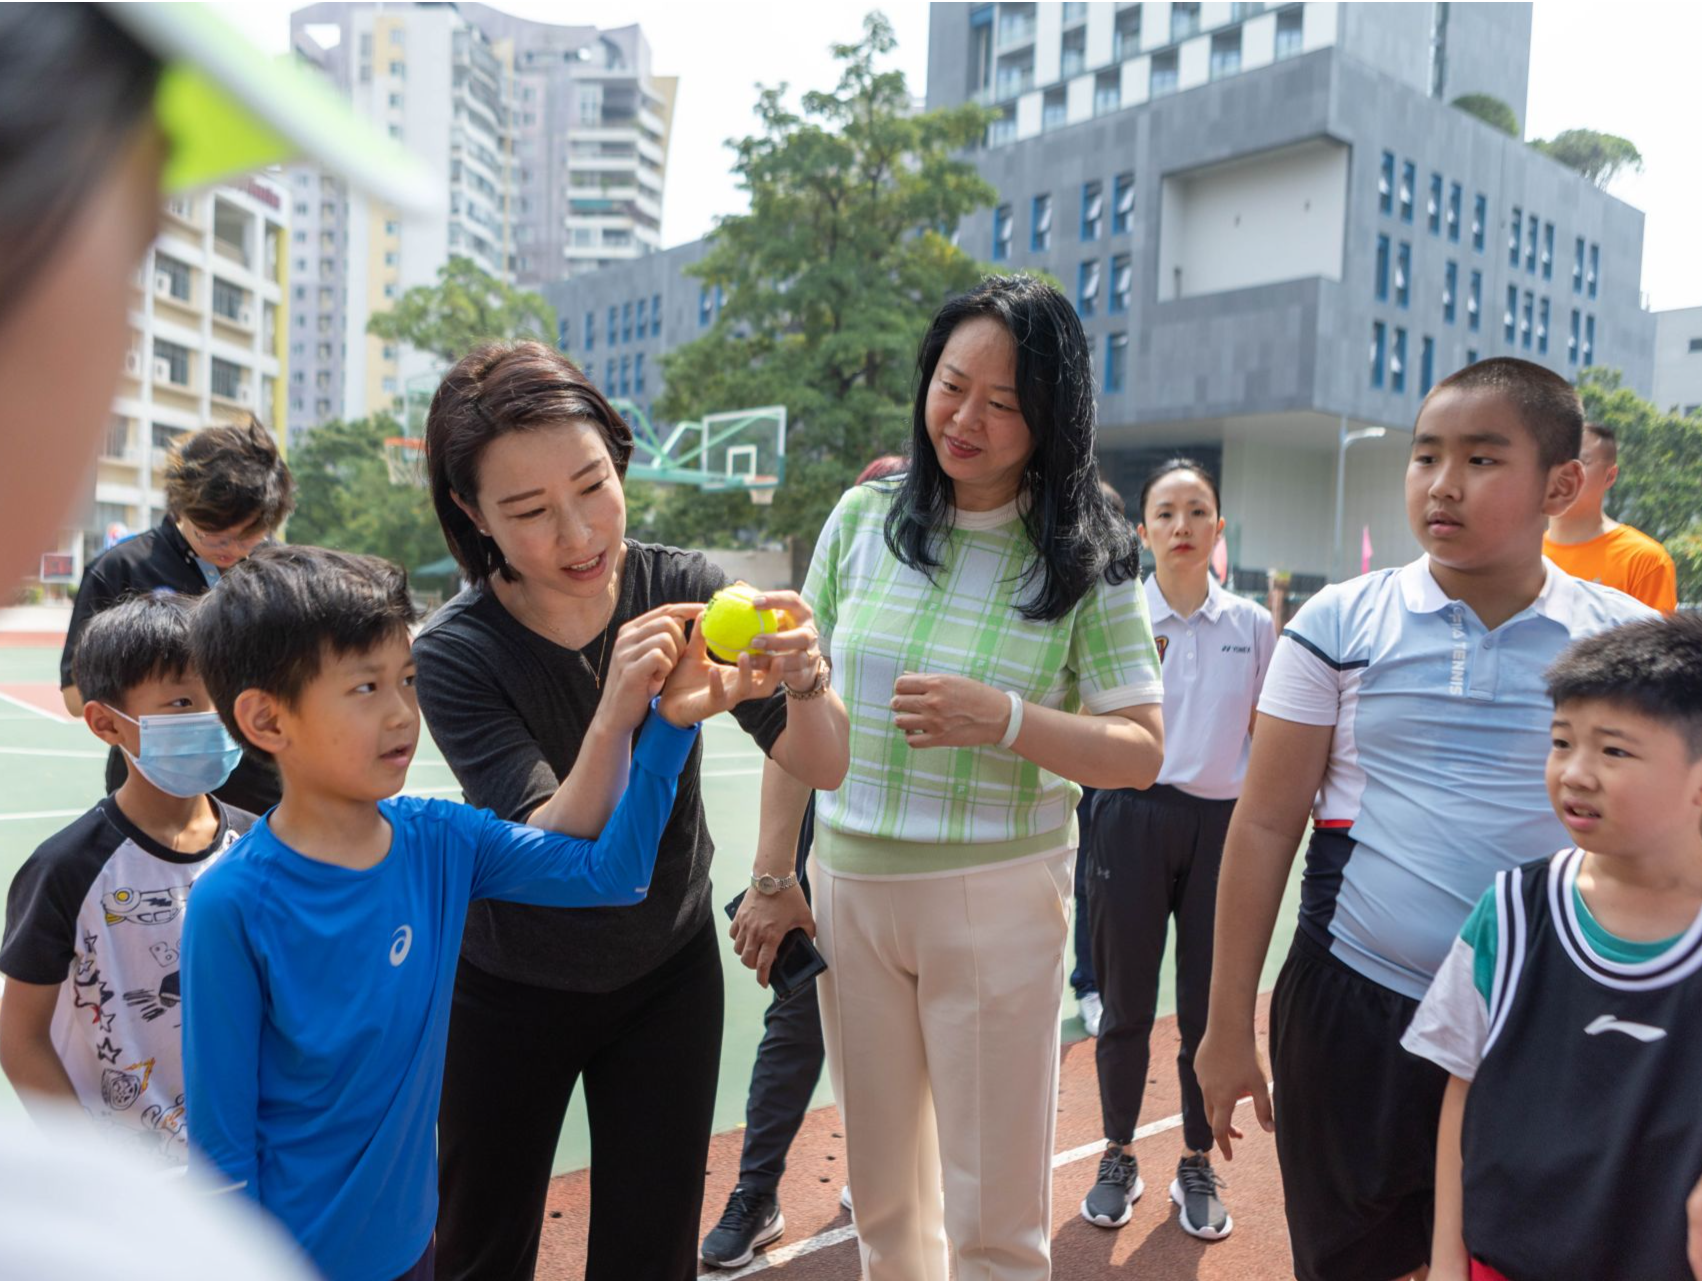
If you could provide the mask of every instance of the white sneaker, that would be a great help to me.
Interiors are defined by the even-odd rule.
[[[853,1206],[851,1190],[848,1185],[842,1185],[839,1197],[839,1202],[844,1209],[848,1212],[853,1212]]]
[[[1098,1038],[1103,1017],[1103,1006],[1100,994],[1096,990],[1082,995],[1078,1000],[1078,1012],[1088,1036]]]

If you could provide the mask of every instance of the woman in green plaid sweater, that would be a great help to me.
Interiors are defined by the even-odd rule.
[[[823,528],[804,590],[850,716],[851,769],[839,790],[819,794],[813,860],[814,920],[796,890],[748,895],[733,932],[746,963],[763,970],[779,937],[796,924],[812,928],[830,965],[819,991],[829,1063],[846,1130],[849,1178],[866,1274],[873,1281],[945,1281],[951,1259],[960,1278],[1036,1281],[1049,1276],[1050,1170],[1078,787],[1148,787],[1162,763],[1162,686],[1131,533],[1102,496],[1094,453],[1094,402],[1089,347],[1070,303],[1049,285],[1021,276],[991,278],[940,310],[922,343],[909,473],[848,491]],[[786,874],[804,792],[765,772],[757,873]]]

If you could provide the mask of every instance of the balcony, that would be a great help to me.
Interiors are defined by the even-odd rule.
[[[993,90],[993,102],[1007,101],[1033,89],[1035,85],[1035,76],[1032,66],[1013,70],[1000,70],[997,74]]]
[[[250,265],[250,258],[245,246],[215,237],[213,241],[213,247],[215,254],[239,265],[246,268]]]
[[[999,25],[997,46],[1000,51],[1016,48],[1034,41],[1036,33],[1036,19],[1031,15],[1013,15],[1004,18]]]

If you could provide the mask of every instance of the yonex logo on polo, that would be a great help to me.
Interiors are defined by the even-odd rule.
[[[1666,1030],[1649,1025],[1619,1019],[1614,1016],[1604,1014],[1593,1020],[1584,1030],[1587,1035],[1597,1035],[1609,1031],[1617,1031],[1647,1044],[1663,1039],[1667,1036]]]
[[[1248,654],[1252,653],[1252,646],[1248,645],[1234,645],[1226,644],[1222,646],[1221,652],[1225,653]]]

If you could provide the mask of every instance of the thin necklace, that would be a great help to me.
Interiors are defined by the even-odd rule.
[[[618,571],[612,583],[614,598],[609,619],[602,630],[597,659],[594,665],[586,660],[583,649],[574,648],[575,655],[590,669],[596,689],[600,692],[602,668],[609,634],[618,611],[619,591]],[[523,584],[519,594],[525,599],[527,611],[542,624],[549,639],[558,644],[562,644],[559,630],[550,625],[536,608]],[[564,644],[564,648],[572,648]]]

